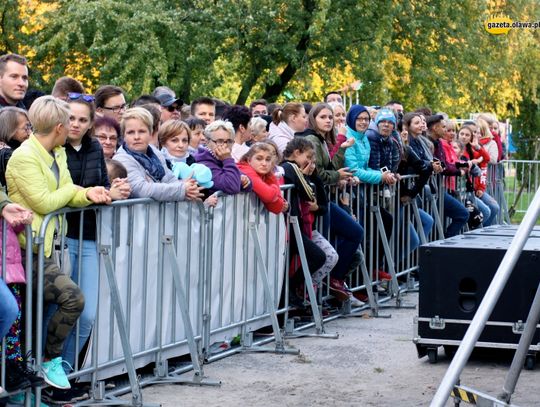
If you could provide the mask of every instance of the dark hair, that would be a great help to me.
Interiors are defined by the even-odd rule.
[[[333,114],[333,110],[329,104],[320,102],[315,105],[310,112],[309,117],[309,127],[321,136],[322,136],[324,140],[331,143],[331,144],[335,144],[336,142],[335,136],[334,125],[330,131],[324,134],[320,132],[316,125],[316,118],[322,110],[327,109]]]
[[[106,101],[110,98],[114,96],[120,95],[124,95],[123,89],[117,86],[109,85],[103,85],[97,89],[94,95],[95,99],[94,102],[96,108],[103,108]]]
[[[335,91],[331,91],[327,93],[326,93],[323,100],[324,100],[325,104],[326,103],[328,96],[333,95],[331,94],[336,94],[340,96],[341,98],[341,94],[339,92]]]
[[[268,104],[266,100],[264,99],[259,99],[252,101],[249,107],[250,108],[250,112],[255,106],[259,105],[262,105],[267,106]]]
[[[416,112],[410,112],[405,114],[402,121],[403,123],[407,128],[409,130],[411,122],[414,117],[419,117],[423,114],[422,113]]]
[[[90,121],[92,122],[92,126],[88,129],[86,134],[82,137],[87,136],[92,137],[94,133],[95,108],[93,103],[89,102],[85,100],[81,97],[77,98],[79,99],[70,99],[66,102],[69,104],[76,104],[74,103],[80,104],[86,106],[89,110]]]
[[[206,126],[206,122],[203,120],[193,116],[184,121],[189,125],[190,130],[194,130],[198,127],[202,127],[204,129]]]
[[[246,106],[240,105],[234,105],[227,108],[224,113],[222,117],[223,120],[230,121],[233,125],[235,131],[239,131],[238,130],[241,124],[246,128],[248,127],[249,121],[251,118],[251,114],[249,110]]]
[[[215,107],[216,105],[215,101],[211,98],[202,96],[193,100],[191,104],[191,114],[194,115],[196,111],[196,107],[200,104],[202,104],[211,105]]]
[[[268,103],[267,109],[268,115],[272,116],[274,111],[282,108],[282,105],[278,103],[270,103],[269,105]]]
[[[310,114],[309,113],[313,107],[312,103],[306,102],[301,103],[303,104],[306,114]]]
[[[156,104],[160,105],[160,100],[155,97],[151,95],[145,94],[140,96],[136,99],[131,102],[130,107],[140,106],[150,104]]]
[[[153,104],[141,104],[143,105],[139,105],[139,107],[143,108],[148,111],[149,111],[152,116],[153,121],[152,132],[152,133],[156,133],[158,131],[160,123],[161,116],[161,112],[160,108],[159,108]]]
[[[391,100],[384,105],[386,106],[390,106],[396,104],[402,105],[402,103],[400,101],[396,100]]]
[[[431,109],[429,107],[425,106],[423,107],[417,108],[415,111],[415,113],[419,113],[423,115],[427,118],[433,114]]]
[[[17,54],[8,54],[0,56],[0,77],[4,74],[7,63],[11,61],[15,62],[21,65],[27,66],[27,61],[25,57]]]
[[[84,88],[80,82],[73,78],[68,76],[64,76],[58,79],[57,79],[51,92],[52,96],[60,98],[64,98],[71,92],[84,94]]]
[[[121,131],[119,123],[113,118],[109,116],[100,116],[102,117],[97,117],[95,121],[93,126],[94,130],[101,127],[106,127],[114,129],[116,131],[118,140],[118,145],[122,144],[121,143]]]
[[[297,149],[301,154],[309,150],[314,150],[314,146],[313,143],[304,137],[294,137],[286,146],[283,152],[283,156],[285,159],[289,158]]]
[[[287,103],[281,108],[274,110],[272,116],[272,120],[275,125],[277,125],[282,121],[287,123],[292,116],[299,115],[301,111],[305,109],[302,103],[291,102]]]
[[[119,161],[112,159],[105,159],[105,163],[107,167],[108,176],[111,183],[114,179],[119,178],[127,178],[127,171],[124,165]]]
[[[230,106],[232,106],[230,104],[222,100],[215,98],[214,97],[215,109],[215,119],[218,120],[223,118],[223,115],[226,109]]]

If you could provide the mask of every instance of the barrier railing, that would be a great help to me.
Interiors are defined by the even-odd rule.
[[[500,223],[519,223],[532,202],[534,194],[540,185],[540,161],[524,160],[506,160],[496,165],[490,165],[488,169],[488,188],[489,192],[501,206],[501,212],[498,219]]]
[[[322,316],[320,302],[331,297],[328,288],[321,289],[318,301],[310,285],[306,283],[313,323],[294,328],[288,302],[290,257],[288,239],[298,231],[298,220],[291,216],[274,215],[265,210],[253,195],[241,194],[234,196],[221,196],[217,208],[204,209],[203,205],[185,202],[163,203],[142,199],[117,202],[110,206],[79,209],[66,208],[47,216],[37,237],[27,240],[37,251],[36,315],[31,315],[32,303],[26,305],[27,321],[36,321],[38,326],[33,337],[31,325],[26,326],[27,344],[35,343],[36,369],[41,367],[43,336],[43,284],[45,231],[48,223],[74,212],[81,213],[80,226],[89,211],[95,211],[97,219],[96,254],[99,258],[96,315],[87,351],[82,361],[75,357],[74,371],[69,378],[90,382],[92,399],[79,405],[143,405],[141,386],[158,382],[184,382],[213,385],[218,383],[204,377],[203,364],[242,350],[269,350],[259,345],[275,339],[274,352],[288,353],[283,340],[283,330],[287,336],[314,326],[318,336],[337,337],[325,334],[323,323],[332,318],[359,313],[346,306],[339,315]],[[397,306],[404,306],[401,299],[403,293],[415,287],[411,275],[418,267],[417,245],[441,237],[443,202],[431,189],[412,201],[401,202],[401,183],[391,188],[362,184],[345,188],[350,198],[346,206],[364,226],[366,231],[359,262],[347,279],[350,289],[355,292],[366,290],[369,300],[367,305],[356,310],[370,309],[375,316],[384,300],[395,299]],[[104,381],[114,376],[127,373],[130,384],[106,391]],[[382,267],[393,277],[383,298],[379,293],[382,283],[377,276]],[[256,338],[253,333],[261,327],[273,326],[273,337]],[[138,378],[136,370],[151,363],[156,364],[153,374]],[[432,179],[435,192],[443,190],[443,179]],[[425,230],[425,219],[429,215],[435,224],[431,230]],[[182,379],[178,375],[191,370],[195,373],[191,380]],[[190,362],[177,364],[175,358],[189,354]],[[132,400],[120,400],[115,397],[130,391]],[[338,203],[340,191],[336,190],[330,195],[333,201]],[[304,257],[303,267],[306,281],[310,278]],[[78,265],[80,272],[85,272],[84,264],[79,255]],[[414,182],[415,176],[405,176],[402,182]],[[82,227],[76,243],[82,249]],[[32,264],[32,250],[27,250],[28,264]],[[76,350],[85,345],[76,339]],[[32,277],[32,267],[27,267],[27,275]],[[241,346],[229,349],[237,340]],[[36,388],[36,399],[40,398],[40,389]],[[400,284],[398,279],[405,279],[406,284]]]

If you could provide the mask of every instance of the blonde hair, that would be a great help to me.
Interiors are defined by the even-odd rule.
[[[48,95],[37,98],[29,109],[28,116],[30,121],[36,134],[43,135],[49,135],[59,123],[67,127],[69,126],[70,110],[69,105],[65,102],[52,96]]]
[[[457,131],[457,125],[455,121],[453,120],[448,119],[444,121],[447,129],[451,129],[455,131]]]
[[[120,124],[122,136],[124,135],[125,127],[125,123],[127,120],[134,119],[140,120],[148,129],[150,134],[154,133],[153,132],[153,118],[151,113],[146,109],[142,107],[134,107],[126,110],[122,116]]]
[[[188,138],[188,144],[191,139],[191,131],[188,125],[184,121],[180,120],[166,120],[161,126],[158,132],[158,138],[160,146],[162,146],[170,139],[180,134],[184,131],[186,131]]]
[[[493,137],[488,124],[484,119],[479,118],[476,122],[478,127],[481,134],[480,139],[486,138],[491,138]]]

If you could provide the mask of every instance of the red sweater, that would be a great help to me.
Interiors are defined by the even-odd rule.
[[[266,208],[271,212],[277,214],[282,212],[286,202],[281,193],[280,187],[276,178],[272,172],[263,176],[259,175],[247,162],[239,162],[237,165],[241,172],[248,176],[250,178],[253,192],[257,195]]]
[[[480,167],[482,175],[479,177],[474,177],[474,191],[480,191],[485,192],[486,188],[487,174],[487,163],[489,163],[490,157],[488,152],[482,147],[478,150],[472,149],[473,153],[473,157],[471,157],[466,148],[464,152],[463,152],[465,157],[469,160],[477,159],[482,156],[483,160],[478,166]]]

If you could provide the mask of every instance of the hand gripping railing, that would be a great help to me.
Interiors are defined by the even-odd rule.
[[[444,406],[453,388],[457,383],[460,375],[473,350],[475,345],[505,286],[535,224],[540,214],[540,187],[536,192],[534,198],[505,255],[502,260],[484,297],[454,357],[451,362],[431,403],[431,407],[440,407]],[[513,376],[509,377],[505,386],[506,394],[515,387],[515,381],[517,381],[516,371],[519,360],[514,359],[511,369]],[[526,333],[530,324],[536,325],[537,321],[528,320],[525,329]],[[521,349],[515,356],[521,357],[524,349]],[[528,349],[530,343],[525,347]]]

